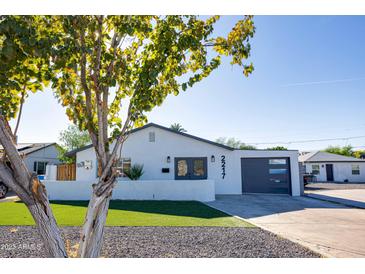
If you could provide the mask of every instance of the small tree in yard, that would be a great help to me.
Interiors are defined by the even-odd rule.
[[[65,246],[48,201],[47,195],[44,187],[35,174],[28,171],[23,159],[19,154],[16,147],[16,135],[19,125],[22,106],[29,92],[35,92],[43,88],[43,84],[50,80],[49,61],[47,53],[47,49],[52,40],[49,36],[47,24],[37,32],[36,26],[40,25],[42,18],[35,17],[5,16],[0,16],[0,131],[0,142],[4,149],[4,153],[0,160],[0,180],[14,191],[26,205],[34,219],[38,229],[39,235],[43,242],[46,253],[51,257],[67,257]],[[13,132],[10,127],[8,121],[18,115],[18,121]]]
[[[83,257],[96,257],[100,254],[103,232],[116,175],[115,163],[117,162],[118,153],[128,135],[130,129],[143,125],[147,120],[145,113],[162,104],[168,94],[178,95],[181,90],[185,91],[189,87],[209,76],[220,64],[222,55],[232,56],[231,63],[242,66],[246,76],[253,71],[252,65],[245,65],[242,61],[249,56],[250,49],[249,40],[254,35],[254,28],[252,17],[246,16],[236,24],[226,38],[213,36],[214,25],[220,17],[215,16],[202,20],[195,16],[60,16],[54,18],[54,25],[59,29],[60,39],[53,52],[54,68],[53,88],[61,104],[66,107],[66,112],[70,119],[82,129],[88,130],[95,150],[98,162],[101,167],[101,175],[93,186],[92,196],[88,208],[81,236],[79,254]],[[121,119],[121,110],[125,111],[125,119]],[[208,47],[212,49],[208,55]]]
[[[97,257],[100,253],[105,222],[117,172],[115,166],[121,156],[120,151],[130,129],[143,125],[147,120],[146,113],[162,103],[169,94],[177,95],[210,75],[220,64],[222,55],[231,56],[231,63],[241,66],[246,77],[252,72],[254,66],[243,63],[249,57],[250,49],[249,39],[254,35],[254,26],[251,16],[245,16],[234,25],[227,37],[216,37],[213,32],[215,23],[219,20],[219,15],[202,20],[195,16],[55,16],[41,18],[45,23],[39,24],[41,30],[43,25],[47,25],[53,44],[45,43],[45,47],[51,55],[52,86],[59,101],[66,109],[67,116],[82,130],[88,130],[102,173],[94,184],[80,240],[79,253],[80,257]],[[47,216],[52,216],[47,203]],[[125,118],[121,119],[121,112],[125,112]],[[45,220],[40,222],[44,226],[48,226]],[[64,250],[60,240],[60,250]],[[43,194],[42,201],[47,198]]]

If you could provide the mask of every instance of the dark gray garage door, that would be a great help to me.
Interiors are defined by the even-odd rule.
[[[290,169],[289,158],[241,158],[242,180],[242,189],[244,193],[266,193],[287,194],[291,194],[290,181]]]

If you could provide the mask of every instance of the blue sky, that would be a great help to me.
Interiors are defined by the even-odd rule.
[[[161,107],[156,108],[148,115],[149,121],[167,126],[177,121],[191,134],[213,140],[221,136],[234,137],[248,143],[260,143],[283,142],[318,139],[341,138],[365,135],[364,107],[365,89],[365,17],[343,16],[255,16],[256,33],[251,43],[252,49],[250,61],[254,62],[255,72],[248,78],[243,76],[241,68],[231,66],[228,59],[224,60],[222,66],[209,77],[192,88],[176,97],[170,96]],[[67,127],[68,121],[62,108],[53,97],[51,91],[47,90],[43,94],[32,95],[25,104],[24,115],[19,133],[19,142],[44,142],[57,141],[60,131]],[[311,150],[324,148],[329,145],[345,145],[350,144],[363,149],[365,138],[330,141],[282,144],[290,149]],[[217,33],[222,34],[227,33],[238,17],[228,16],[222,18],[217,27]],[[268,144],[256,145],[262,149],[274,145]]]

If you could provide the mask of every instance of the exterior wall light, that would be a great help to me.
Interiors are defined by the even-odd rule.
[[[211,157],[211,162],[215,162],[215,156],[213,154]]]
[[[169,157],[168,155],[166,160],[168,164],[169,162],[170,164],[171,160],[170,155]]]

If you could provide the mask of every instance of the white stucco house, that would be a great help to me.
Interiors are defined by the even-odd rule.
[[[321,151],[317,151],[313,152],[303,153],[299,156],[299,162],[301,162],[305,168],[305,173],[311,174],[316,176],[318,182],[329,182],[333,181],[342,182],[365,182],[365,160],[352,157],[344,156]]]
[[[46,174],[46,165],[54,165],[59,163],[57,145],[56,143],[17,143],[17,149],[19,153],[23,158],[26,165],[29,170],[36,173],[37,175],[42,176]],[[1,154],[2,148],[0,145],[0,156]]]
[[[159,199],[182,200],[214,200],[216,194],[268,193],[287,194],[295,196],[300,195],[300,186],[298,160],[298,151],[294,150],[281,151],[259,150],[239,150],[185,133],[181,133],[153,123],[150,123],[142,127],[132,130],[123,146],[120,169],[128,168],[135,164],[143,165],[144,173],[139,181],[131,181],[125,177],[120,177],[113,193],[113,199]],[[51,195],[50,199],[88,199],[90,190],[86,191],[84,186],[96,181],[98,176],[98,166],[94,148],[90,145],[70,152],[67,155],[76,157],[76,182],[72,182],[72,188],[65,194],[61,183],[48,183],[47,188]]]

